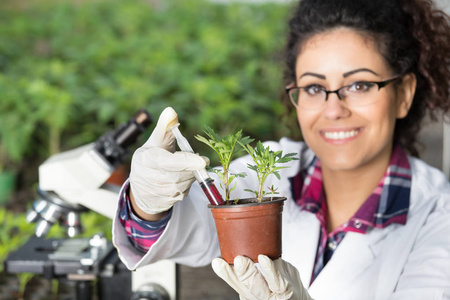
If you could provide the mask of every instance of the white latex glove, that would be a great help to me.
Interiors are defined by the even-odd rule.
[[[313,300],[303,286],[297,269],[287,262],[280,258],[274,261],[264,255],[258,255],[259,267],[260,271],[252,260],[243,256],[237,256],[234,260],[234,266],[229,264],[221,258],[215,258],[212,262],[212,267],[215,273],[230,285],[240,296],[240,300],[283,300],[287,299],[300,300]]]
[[[176,113],[172,108],[168,107],[161,114],[154,130],[145,144],[134,152],[131,163],[131,171],[129,176],[131,191],[138,207],[145,212],[149,214],[156,214],[170,209],[176,202],[181,200],[187,195],[192,184],[195,180],[193,171],[205,168],[207,159],[193,153],[181,152],[175,152],[175,138],[171,131],[167,132],[167,129],[178,123],[178,117]]]

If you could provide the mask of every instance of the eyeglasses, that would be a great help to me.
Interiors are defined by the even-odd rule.
[[[335,93],[341,101],[343,101],[349,107],[356,107],[368,105],[376,101],[377,99],[376,95],[380,89],[402,77],[400,76],[396,76],[385,80],[377,82],[371,81],[358,81],[333,91],[329,91],[319,84],[312,84],[304,87],[288,86],[286,87],[286,91],[291,101],[295,107],[307,110],[314,110],[322,108],[328,99],[329,94]]]

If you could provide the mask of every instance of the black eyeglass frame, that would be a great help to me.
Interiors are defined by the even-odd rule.
[[[323,90],[322,91],[326,93],[325,100],[326,102],[328,99],[328,95],[334,93],[335,93],[340,101],[344,100],[343,99],[339,92],[344,89],[349,87],[355,84],[361,83],[366,84],[375,84],[378,86],[378,90],[379,90],[389,84],[401,78],[403,76],[401,75],[397,75],[395,76],[382,81],[358,81],[354,82],[351,84],[340,87],[340,88],[333,91]],[[289,92],[295,89],[305,89],[311,86],[306,86],[302,87],[292,86],[289,85],[285,87],[285,90],[290,100],[296,108],[298,105],[292,98]]]

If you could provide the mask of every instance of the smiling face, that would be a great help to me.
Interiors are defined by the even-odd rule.
[[[398,85],[391,83],[375,92],[373,101],[364,106],[354,107],[346,104],[346,99],[340,101],[336,93],[329,94],[326,102],[321,108],[310,110],[297,108],[297,115],[304,139],[308,145],[320,159],[324,170],[335,171],[365,170],[370,166],[376,166],[385,170],[389,162],[393,143],[393,136],[396,119],[406,117],[412,98],[408,84],[412,80],[403,76]],[[330,92],[359,81],[379,82],[391,78],[395,75],[375,45],[372,40],[351,29],[340,28],[313,36],[303,46],[297,58],[296,69],[297,80],[296,85],[302,87],[313,85],[321,86]]]

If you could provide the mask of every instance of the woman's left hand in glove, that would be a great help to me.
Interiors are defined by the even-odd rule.
[[[212,263],[212,267],[216,274],[229,284],[240,296],[240,300],[283,300],[287,299],[300,300],[312,300],[307,291],[302,284],[298,270],[290,264],[280,258],[273,261],[265,255],[258,255],[259,269],[251,259],[243,256],[237,256],[234,260],[234,265],[230,265],[221,258],[214,259]]]

